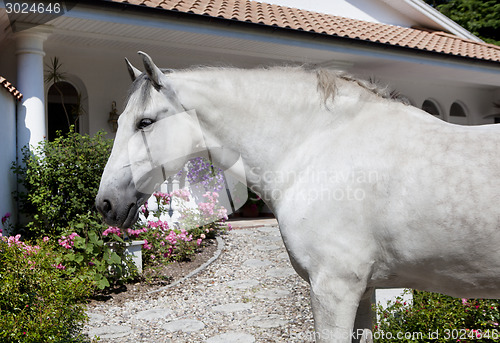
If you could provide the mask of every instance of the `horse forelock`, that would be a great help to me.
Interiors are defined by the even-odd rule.
[[[135,101],[136,104],[140,104],[145,105],[151,98],[151,92],[154,87],[151,81],[145,73],[144,73],[135,79],[130,87],[127,95],[126,102],[128,105],[131,101]],[[136,97],[133,96],[136,95]]]
[[[142,73],[140,76],[135,79],[129,89],[126,100],[127,105],[131,101],[134,95],[137,94],[137,98],[133,99],[140,105],[145,106],[151,99],[151,95],[153,91],[156,87],[150,79],[146,73]],[[169,69],[160,69],[165,73],[169,73],[172,71]]]

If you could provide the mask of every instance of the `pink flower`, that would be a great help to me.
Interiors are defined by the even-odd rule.
[[[147,226],[150,228],[163,230],[164,231],[168,230],[169,227],[167,222],[159,220],[155,221],[150,220],[150,221],[147,222]]]
[[[24,243],[20,241],[20,239],[21,235],[19,234],[15,236],[11,236],[7,238],[8,246],[10,247],[14,245],[21,246],[25,245],[24,244]]]
[[[198,239],[197,240],[197,245],[200,246],[202,242],[202,239],[200,238]]]
[[[206,237],[206,235],[205,234],[201,234],[200,237],[201,239],[205,239]]]
[[[49,241],[50,240],[49,237],[45,236],[43,239],[43,240],[45,243]]]
[[[9,217],[10,219],[11,213],[7,212],[1,219],[2,223],[3,226],[6,222]]]
[[[65,236],[61,236],[61,239],[58,240],[59,245],[60,245],[67,249],[71,249],[74,245],[74,243],[73,241],[75,237],[81,237],[76,233],[74,232],[67,237]]]
[[[145,233],[149,230],[146,228],[141,228],[136,230],[132,229],[127,229],[127,231],[128,235],[134,237],[132,238],[137,238],[141,233]]]
[[[23,243],[23,248],[26,252],[25,251],[25,256],[28,256],[33,254],[37,254],[40,249],[40,247],[38,246],[34,246],[24,245]]]
[[[112,234],[116,234],[117,236],[121,236],[121,229],[120,229],[116,227],[109,227],[109,228],[104,231],[103,231],[102,235],[105,236],[111,235]]]
[[[157,201],[158,204],[162,203],[165,205],[167,205],[169,203],[170,199],[170,194],[162,192],[156,192],[152,194],[156,197]]]
[[[190,194],[189,190],[185,189],[180,189],[172,192],[172,196],[175,196],[187,202],[191,201],[190,200]]]
[[[57,265],[51,265],[55,268],[60,270],[64,270],[67,268],[60,263]]]
[[[468,299],[464,298],[462,298],[462,304],[465,305],[467,304]]]

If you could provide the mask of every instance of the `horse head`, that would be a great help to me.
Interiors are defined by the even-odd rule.
[[[139,52],[143,59],[145,72],[141,73],[126,60],[129,72],[133,81],[125,109],[119,118],[116,136],[111,154],[103,173],[96,201],[96,207],[103,216],[107,224],[124,228],[129,227],[138,219],[138,209],[149,197],[159,184],[182,169],[186,162],[203,150],[203,136],[194,111],[187,112],[179,101],[168,76],[171,71],[158,68],[146,53]]]

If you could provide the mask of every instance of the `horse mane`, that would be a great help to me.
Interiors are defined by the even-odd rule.
[[[388,86],[385,86],[376,80],[372,78],[365,80],[344,72],[340,72],[323,69],[308,68],[303,66],[298,67],[284,66],[276,66],[272,67],[257,68],[257,70],[270,70],[268,71],[279,70],[285,72],[296,72],[315,73],[317,81],[317,89],[321,94],[325,102],[336,97],[339,79],[344,81],[351,82],[373,94],[383,99],[391,100],[402,103],[406,105],[410,104],[409,100],[398,92],[394,90],[390,90]],[[126,102],[128,102],[132,94],[136,92],[140,92],[139,99],[144,105],[150,97],[151,90],[154,86],[150,81],[146,73],[142,73],[133,83],[129,90]],[[224,67],[217,67],[198,66],[185,69],[179,71],[184,72],[191,72],[212,70],[213,71],[236,70],[238,68]],[[162,72],[167,73],[175,72],[170,69],[162,69]]]
[[[409,100],[397,91],[389,89],[389,87],[383,85],[378,81],[372,78],[365,80],[343,72],[338,72],[322,69],[316,69],[317,83],[318,91],[322,93],[325,102],[329,99],[334,99],[337,91],[337,81],[339,79],[354,83],[360,87],[381,98],[391,100],[402,103],[406,105],[410,104]]]

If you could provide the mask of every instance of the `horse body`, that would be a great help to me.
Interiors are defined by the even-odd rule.
[[[500,144],[500,126],[464,127],[445,123],[415,108],[387,99],[349,79],[327,73],[285,68],[267,70],[203,69],[155,75],[153,62],[145,55],[145,66],[150,80],[158,79],[157,97],[165,87],[169,91],[140,111],[130,102],[122,116],[115,146],[103,176],[97,202],[99,208],[113,225],[132,222],[131,209],[146,197],[132,188],[127,169],[125,137],[130,136],[146,112],[155,122],[161,114],[154,111],[162,101],[172,110],[195,109],[207,146],[228,147],[242,157],[249,187],[264,199],[278,219],[283,239],[294,268],[311,286],[311,299],[318,342],[350,342],[352,329],[371,328],[370,297],[375,287],[406,287],[423,289],[463,297],[500,297],[497,287],[500,280],[500,211],[495,207],[500,197],[500,160],[495,156]],[[224,157],[214,154],[214,162],[229,168]],[[189,126],[180,132],[165,132],[165,135],[190,135]],[[185,140],[184,146],[196,145]]]

